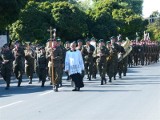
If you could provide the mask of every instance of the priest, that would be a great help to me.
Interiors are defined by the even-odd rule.
[[[81,73],[82,75],[82,70],[84,70],[84,64],[81,52],[78,50],[76,50],[76,42],[72,42],[70,46],[70,50],[66,52],[65,63],[65,71],[68,72],[68,73],[70,76],[72,80],[75,84],[75,89],[71,90],[74,91],[79,91],[81,87],[84,87],[83,81],[82,78],[83,80]]]

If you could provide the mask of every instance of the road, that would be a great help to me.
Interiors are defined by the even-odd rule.
[[[49,84],[49,81],[46,82],[46,87],[42,88],[41,89],[40,84],[35,77],[32,85],[27,84],[28,79],[24,79],[21,88],[16,87],[17,83],[16,79],[12,81],[10,90],[4,90],[5,85],[1,79],[0,84],[0,120],[160,120],[160,63],[147,66],[129,68],[127,76],[119,79],[117,75],[117,80],[110,84],[104,85],[100,85],[100,79],[89,81],[85,79],[85,87],[78,92],[72,92],[71,82],[63,80],[63,86],[58,92],[54,92]]]

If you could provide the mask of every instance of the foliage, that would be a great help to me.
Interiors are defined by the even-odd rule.
[[[5,30],[6,26],[8,26],[8,24],[10,24],[17,20],[18,18],[19,13],[20,11],[25,5],[27,1],[28,0],[0,0],[0,30]]]

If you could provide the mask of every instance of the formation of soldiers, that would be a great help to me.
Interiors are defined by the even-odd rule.
[[[12,48],[6,44],[3,47],[0,54],[0,72],[3,78],[6,82],[6,88],[4,89],[9,89],[10,86],[11,76],[13,72],[18,82],[18,87],[20,87],[22,82],[22,76],[25,72],[29,80],[29,84],[32,84],[33,75],[35,71],[41,83],[41,87],[44,87],[46,80],[46,76],[50,80],[50,84],[54,86],[54,91],[58,92],[58,88],[62,86],[62,78],[65,62],[65,55],[68,50],[70,50],[70,42],[68,41],[65,42],[64,47],[62,44],[61,39],[50,39],[45,47],[43,46],[34,46],[31,44],[27,44],[24,48],[19,41],[14,42],[14,47]],[[84,46],[83,44],[83,40],[77,40],[77,47],[76,49],[81,51],[83,58],[85,67],[85,71],[82,71],[82,76],[87,76],[88,80],[96,79],[98,72],[101,78],[101,85],[106,84],[108,82],[112,82],[112,79],[116,80],[117,73],[120,79],[122,76],[126,76],[128,66],[130,67],[140,65],[147,65],[158,62],[159,58],[160,47],[158,43],[150,41],[142,40],[140,42],[134,41],[136,40],[131,41],[132,51],[126,57],[121,60],[119,60],[118,56],[123,56],[126,52],[122,45],[123,42],[120,38],[117,42],[117,37],[112,36],[110,40],[106,42],[101,38],[97,43],[95,38],[87,39],[86,38]],[[70,78],[66,71],[68,81]]]

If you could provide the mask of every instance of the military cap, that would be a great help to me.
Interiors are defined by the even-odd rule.
[[[60,42],[62,40],[59,38],[57,38],[57,42]]]
[[[113,35],[110,39],[110,40],[115,39],[117,38],[114,36]]]
[[[20,43],[19,39],[18,41],[17,39],[14,44],[16,44]]]
[[[40,50],[45,49],[45,48],[46,47],[42,46],[38,49]]]
[[[82,42],[82,40],[80,39],[78,39],[77,42]]]
[[[91,39],[92,40],[96,40],[93,36]]]
[[[101,39],[97,42],[101,43],[99,42],[105,42],[103,41],[105,40]]]
[[[111,41],[106,41],[106,44],[111,44]]]
[[[88,38],[84,40],[86,41],[84,42],[87,42],[91,40]]]
[[[67,41],[64,43],[67,44],[71,42]]]

